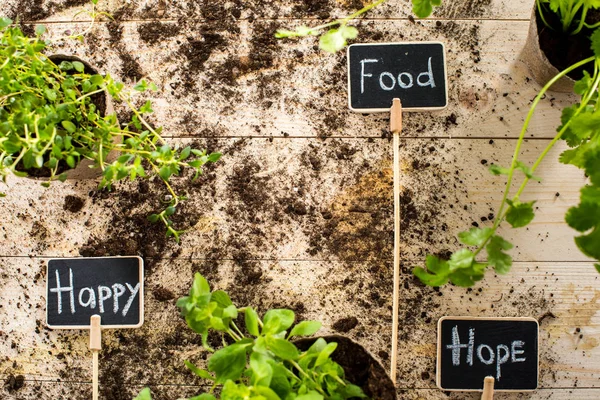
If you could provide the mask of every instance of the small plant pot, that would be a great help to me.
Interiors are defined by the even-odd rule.
[[[68,169],[64,170],[68,179],[77,180],[96,179],[101,175],[102,171],[98,168],[91,168],[93,161],[87,159],[83,159],[72,169]],[[92,101],[96,106],[102,116],[114,114],[115,112],[110,96],[105,91],[91,96]],[[51,61],[57,64],[63,61],[80,61],[85,67],[84,72],[88,74],[97,74],[98,70],[87,62],[76,56],[68,55],[57,54],[48,56]],[[29,178],[36,179],[43,179],[49,177],[49,172],[44,168],[40,169],[34,169],[27,171]],[[119,153],[115,151],[111,151],[105,160],[109,163],[115,160]],[[114,141],[116,143],[120,142],[121,137],[117,136]]]
[[[560,72],[550,61],[540,46],[540,33],[538,28],[544,25],[537,20],[539,19],[536,6],[534,1],[534,6],[531,15],[528,36],[526,43],[521,55],[523,61],[528,67],[533,79],[540,85],[543,86],[547,83]],[[575,81],[566,75],[556,82],[549,90],[559,92],[572,92]]]
[[[367,351],[361,345],[346,337],[337,335],[321,337],[328,342],[335,342],[339,344],[331,357],[337,363],[344,369],[346,379],[356,385],[360,386],[369,398],[380,400],[393,400],[397,399],[396,391],[394,384],[380,363]],[[305,351],[319,338],[317,337],[298,339],[294,343],[300,350]]]

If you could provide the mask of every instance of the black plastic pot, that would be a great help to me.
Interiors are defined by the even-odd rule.
[[[346,337],[337,335],[321,337],[328,342],[334,342],[339,343],[331,358],[344,369],[346,378],[350,382],[361,387],[367,396],[372,399],[383,400],[393,400],[397,399],[396,391],[394,384],[381,364],[367,351],[361,345]],[[312,337],[297,340],[293,343],[301,350],[305,352],[319,337]]]

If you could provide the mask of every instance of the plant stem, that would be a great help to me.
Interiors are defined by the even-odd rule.
[[[316,27],[310,29],[312,30],[321,30],[332,26],[339,25],[346,25],[350,21],[369,11],[373,8],[383,3],[388,0],[378,0],[366,6],[359,10],[354,13],[347,16],[322,25]]]

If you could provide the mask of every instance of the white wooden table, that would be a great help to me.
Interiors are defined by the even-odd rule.
[[[87,399],[91,390],[91,365],[86,332],[50,331],[45,326],[45,266],[48,258],[98,254],[140,254],[147,260],[146,323],[140,330],[105,331],[100,363],[101,399],[131,399],[141,388],[150,384],[156,399],[174,399],[200,393],[203,383],[184,368],[184,359],[202,363],[206,356],[199,340],[179,318],[174,299],[186,294],[195,271],[204,273],[214,286],[232,291],[235,300],[265,310],[270,307],[293,307],[301,318],[323,320],[325,333],[343,330],[368,348],[387,368],[390,360],[393,214],[391,154],[387,115],[356,115],[347,110],[345,54],[329,55],[316,50],[314,39],[275,42],[269,38],[276,28],[319,23],[312,17],[327,12],[332,18],[352,12],[344,1],[213,2],[103,1],[100,5],[119,18],[117,22],[102,21],[84,43],[69,42],[55,52],[73,52],[126,82],[146,75],[161,88],[153,97],[155,113],[153,120],[173,142],[192,143],[225,153],[196,186],[181,178],[175,185],[194,194],[183,210],[190,228],[179,246],[140,224],[163,193],[160,185],[121,184],[111,193],[96,193],[96,181],[68,181],[45,189],[33,180],[10,179],[0,204],[0,377],[8,383],[0,391],[1,399]],[[558,163],[558,147],[538,171],[544,183],[530,185],[524,198],[537,199],[536,219],[527,229],[501,231],[517,246],[511,252],[516,262],[509,276],[496,277],[491,273],[471,290],[448,286],[438,290],[423,287],[410,275],[411,266],[422,264],[426,253],[456,249],[455,234],[475,223],[489,227],[505,183],[487,172],[489,163],[508,164],[530,102],[538,89],[519,57],[526,39],[532,1],[488,0],[456,0],[437,10],[431,20],[411,22],[409,1],[391,0],[360,23],[362,42],[441,40],[447,47],[450,106],[440,112],[406,114],[401,148],[403,177],[402,276],[398,394],[401,399],[477,399],[477,394],[443,393],[435,387],[436,320],[443,315],[502,316],[531,316],[541,321],[540,388],[532,394],[497,395],[498,399],[600,399],[600,283],[592,262],[580,253],[573,242],[574,232],[563,221],[567,208],[577,203],[584,174]],[[562,107],[576,99],[572,95],[554,94],[543,101],[534,118],[522,160],[530,163],[554,134]],[[72,15],[85,6],[66,7],[62,1],[28,5],[25,25],[44,23],[53,37],[84,27],[86,21],[72,21]],[[79,212],[63,210],[67,194],[86,200]],[[0,13],[15,15],[19,0],[0,0]],[[18,374],[24,377],[24,386],[16,390],[9,383]]]

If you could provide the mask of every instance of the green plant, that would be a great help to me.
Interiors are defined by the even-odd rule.
[[[592,25],[587,24],[585,21],[589,10],[600,8],[600,1],[596,0],[536,0],[536,6],[540,17],[545,25],[549,28],[554,29],[553,23],[549,21],[549,17],[554,14],[560,26],[559,29],[563,32],[571,34],[577,34],[585,27],[592,29],[600,26],[600,22]]]
[[[328,343],[319,337],[307,351],[302,352],[289,340],[294,337],[314,335],[320,328],[322,323],[315,321],[303,321],[294,325],[295,312],[285,309],[273,309],[266,312],[262,319],[252,307],[236,307],[226,292],[219,290],[211,291],[209,284],[204,277],[197,273],[188,296],[179,299],[177,304],[189,327],[200,335],[205,349],[214,352],[208,360],[208,369],[204,370],[187,361],[186,365],[195,375],[214,383],[210,391],[189,400],[215,400],[214,389],[221,384],[221,399],[292,400],[311,400],[361,398],[365,397],[361,388],[346,381],[342,367],[330,358],[338,343]],[[220,349],[215,351],[208,345],[208,335],[211,330],[227,336],[231,343]],[[235,324],[240,314],[244,317],[245,333]],[[144,400],[150,397],[137,397]]]
[[[533,175],[544,158],[559,140],[563,139],[570,148],[560,155],[560,162],[576,166],[584,171],[590,181],[581,189],[580,204],[569,209],[566,215],[566,223],[582,234],[574,239],[578,247],[585,255],[600,260],[600,104],[598,100],[598,88],[600,84],[600,28],[591,35],[591,45],[594,55],[571,66],[558,74],[544,86],[534,100],[525,121],[515,148],[511,164],[508,168],[492,165],[489,170],[495,175],[507,175],[507,181],[503,197],[493,227],[474,228],[458,234],[459,241],[469,247],[455,251],[447,261],[429,254],[426,259],[426,268],[414,267],[414,273],[423,283],[433,286],[441,286],[449,281],[458,286],[471,286],[477,281],[483,278],[486,268],[490,265],[499,274],[506,274],[512,266],[512,257],[506,252],[514,246],[496,233],[503,220],[514,228],[526,227],[534,218],[534,202],[521,202],[520,197],[530,179],[539,180]],[[583,78],[574,84],[574,92],[582,97],[579,102],[563,110],[560,125],[555,136],[530,167],[519,160],[520,150],[533,114],[538,104],[546,95],[547,90],[558,80],[573,70],[589,63],[593,63],[593,75],[585,72]],[[513,196],[509,198],[509,193],[515,172],[521,172],[524,176],[521,184]],[[482,258],[482,252],[485,248],[488,258]],[[595,268],[600,272],[600,264],[595,264]]]
[[[326,52],[334,53],[344,48],[347,44],[347,40],[355,39],[358,35],[358,30],[348,24],[370,10],[384,3],[387,0],[376,0],[376,1],[345,17],[314,27],[301,26],[293,30],[278,30],[275,35],[278,38],[288,38],[314,36],[320,36],[319,47]],[[441,5],[441,0],[412,0],[413,6],[413,12],[420,18],[426,18],[431,14],[433,7]],[[327,29],[326,33],[321,32]]]
[[[157,177],[162,180],[172,198],[162,211],[148,217],[152,222],[161,221],[167,228],[166,234],[178,240],[182,231],[175,229],[170,218],[174,213],[179,202],[186,198],[175,192],[169,181],[171,176],[180,174],[184,168],[195,170],[197,178],[205,163],[218,161],[220,153],[207,154],[204,150],[185,148],[172,148],[161,136],[162,128],[154,128],[145,118],[153,112],[151,102],[147,101],[139,108],[134,105],[134,94],[156,89],[155,85],[142,79],[130,90],[125,90],[124,83],[116,82],[110,75],[88,74],[80,61],[62,61],[57,65],[43,53],[51,44],[41,38],[45,30],[43,26],[36,26],[36,38],[28,38],[7,18],[0,18],[0,175],[4,181],[11,174],[21,177],[36,169],[47,169],[48,180],[41,184],[47,187],[52,180],[66,180],[65,170],[75,167],[83,159],[93,160],[94,166],[102,170],[101,188],[109,188],[118,180]],[[115,114],[104,115],[94,102],[94,97],[104,94],[128,106],[132,114],[131,120],[121,126]],[[109,153],[115,151],[118,155],[114,161],[107,160]]]

